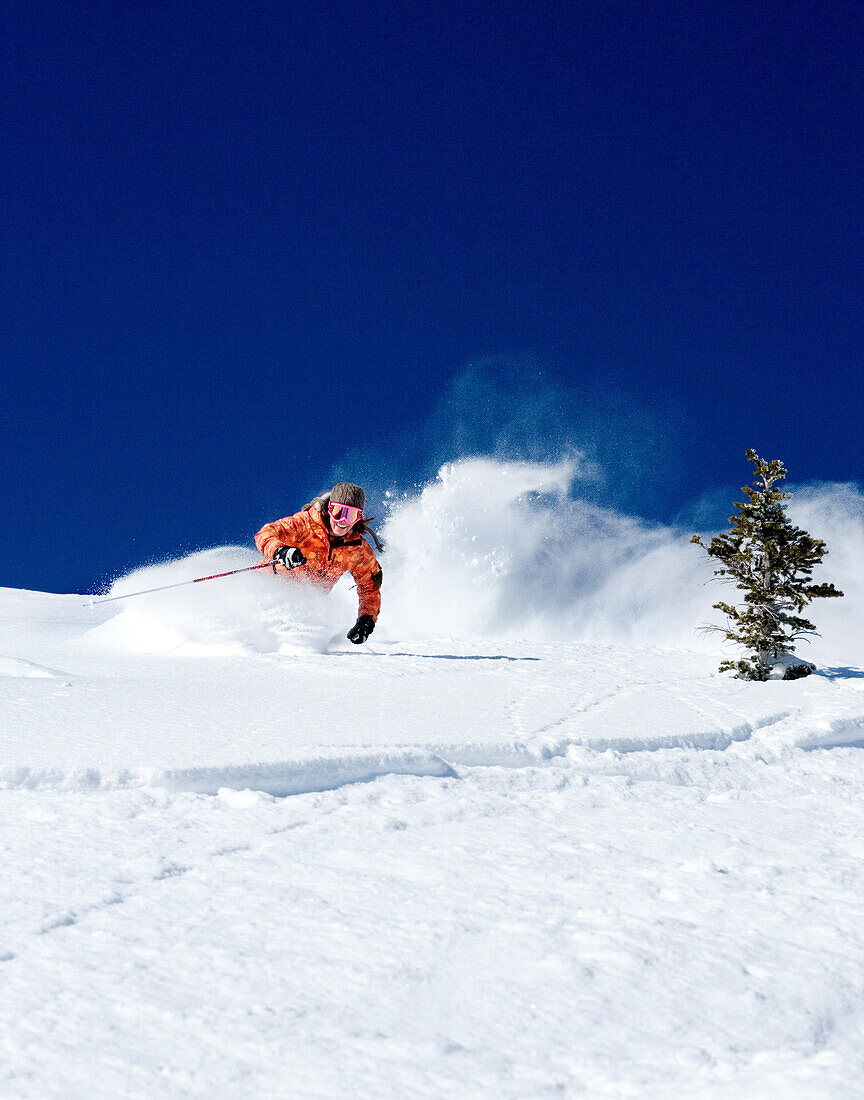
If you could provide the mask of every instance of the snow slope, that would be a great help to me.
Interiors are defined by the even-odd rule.
[[[858,1096],[864,1087],[864,682],[858,646],[860,500],[849,486],[813,491],[805,502],[815,534],[832,535],[832,577],[848,594],[812,655],[823,669],[805,681],[747,684],[716,674],[716,642],[691,633],[715,598],[681,534],[569,502],[573,466],[500,465],[464,462],[392,510],[385,570],[385,615],[367,646],[344,642],[357,599],[345,581],[328,597],[299,590],[264,571],[127,601],[91,605],[86,597],[0,590],[0,1094],[4,1097],[229,1097]],[[122,577],[113,595],[255,562],[250,550],[226,547]],[[675,602],[664,598],[671,576],[681,580]]]

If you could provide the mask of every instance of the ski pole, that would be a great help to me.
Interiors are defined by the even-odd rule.
[[[201,577],[186,581],[121,595],[89,600],[91,606],[108,602],[132,598],[137,596],[159,592],[174,588],[229,576],[244,572],[257,570],[274,565],[270,560],[256,565],[237,569],[217,574]]]

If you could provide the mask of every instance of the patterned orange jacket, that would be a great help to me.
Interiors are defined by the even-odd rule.
[[[318,508],[313,508],[265,525],[255,536],[255,544],[268,561],[279,546],[284,545],[299,548],[307,559],[305,564],[289,571],[277,564],[274,568],[295,580],[306,580],[329,591],[346,571],[350,572],[356,584],[359,598],[359,615],[368,615],[377,620],[381,602],[380,592],[382,572],[369,543],[360,535],[349,531],[344,540],[331,535]]]

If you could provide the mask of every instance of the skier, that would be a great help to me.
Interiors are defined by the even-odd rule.
[[[264,525],[255,537],[255,544],[266,559],[273,562],[274,571],[289,574],[293,580],[305,580],[329,591],[346,571],[350,572],[356,584],[359,598],[358,620],[346,635],[353,644],[363,644],[374,629],[380,608],[381,569],[369,544],[362,536],[371,538],[377,550],[383,550],[382,543],[363,514],[365,495],[361,487],[351,483],[339,483],[328,492],[315,498],[296,514]]]

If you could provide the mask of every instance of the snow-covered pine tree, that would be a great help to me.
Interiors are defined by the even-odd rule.
[[[719,563],[714,575],[731,578],[744,596],[744,605],[735,606],[722,601],[712,605],[727,616],[726,627],[709,627],[725,634],[726,639],[749,650],[743,659],[722,661],[719,671],[734,670],[739,678],[766,681],[775,667],[785,667],[783,679],[794,679],[810,674],[814,666],[807,662],[793,663],[789,660],[799,636],[816,633],[815,625],[800,614],[813,598],[839,597],[844,595],[831,584],[813,584],[810,576],[827,552],[825,543],[789,522],[784,501],[792,495],[775,489],[775,483],[784,479],[787,471],[779,460],[764,461],[751,448],[745,455],[754,467],[754,485],[742,487],[748,500],[734,503],[737,514],[729,518],[732,530],[714,537],[706,546],[696,534],[691,539]]]

